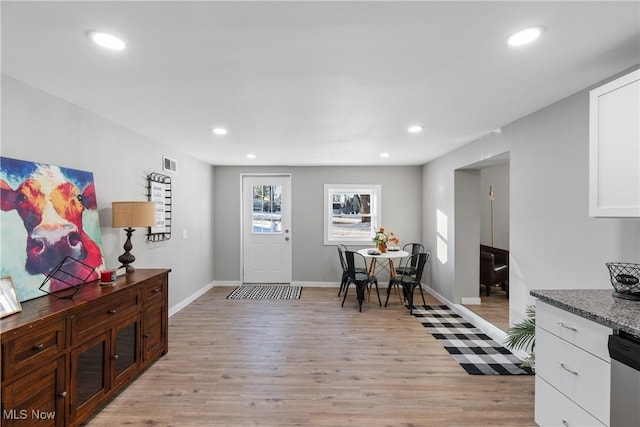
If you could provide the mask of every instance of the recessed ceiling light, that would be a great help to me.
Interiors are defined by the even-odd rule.
[[[543,31],[543,27],[537,26],[525,28],[516,32],[510,36],[507,40],[507,45],[514,47],[522,46],[532,42],[539,38]]]
[[[390,157],[390,153],[386,152],[384,152],[380,154],[381,159],[382,158],[386,158]]]
[[[422,131],[423,129],[423,127],[419,125],[414,125],[412,126],[411,126],[406,130],[410,133],[418,133]]]
[[[212,129],[212,132],[217,135],[225,135],[228,133],[227,129],[221,127],[217,127]]]
[[[256,155],[251,153],[249,154],[248,154],[245,156],[249,159],[255,159],[256,157]]]
[[[124,50],[127,46],[125,42],[121,39],[113,35],[104,32],[96,31],[90,31],[87,35],[91,40],[100,46],[107,49],[119,51]]]

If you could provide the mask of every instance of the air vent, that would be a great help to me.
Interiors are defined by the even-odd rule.
[[[164,156],[163,157],[163,170],[175,173],[177,173],[177,161],[168,157]]]

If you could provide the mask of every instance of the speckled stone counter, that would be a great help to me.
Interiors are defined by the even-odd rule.
[[[640,338],[640,301],[631,301],[612,297],[613,289],[575,289],[573,290],[532,290],[529,294],[549,304],[609,327],[629,333]]]

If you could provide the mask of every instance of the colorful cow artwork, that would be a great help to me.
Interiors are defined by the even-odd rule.
[[[1,237],[0,276],[11,275],[21,302],[44,294],[39,288],[46,277],[65,257],[69,256],[93,268],[88,280],[96,280],[104,268],[104,260],[101,249],[101,239],[96,197],[92,173],[50,165],[0,157],[0,203],[1,207],[0,222]],[[70,285],[52,278],[49,282],[48,292],[56,292]]]

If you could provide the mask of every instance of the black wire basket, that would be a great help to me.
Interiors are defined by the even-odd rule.
[[[609,270],[611,283],[615,291],[614,296],[630,299],[640,299],[640,264],[616,262],[610,262],[605,264]]]

